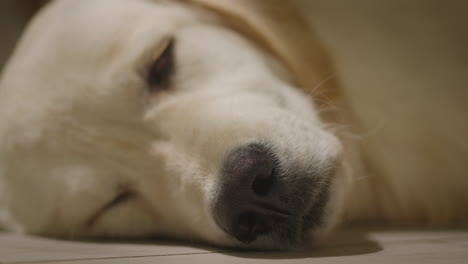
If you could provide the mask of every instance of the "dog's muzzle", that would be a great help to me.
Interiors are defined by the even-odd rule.
[[[328,184],[322,184],[324,178],[314,172],[306,171],[296,168],[289,167],[281,162],[280,157],[276,156],[272,149],[262,144],[252,144],[238,148],[230,153],[224,163],[221,173],[221,178],[217,196],[213,204],[213,216],[218,225],[229,235],[244,243],[250,243],[255,241],[260,237],[264,237],[282,246],[293,246],[303,239],[305,231],[321,224],[324,206],[328,198]]]

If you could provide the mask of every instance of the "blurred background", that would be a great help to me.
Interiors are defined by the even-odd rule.
[[[350,84],[372,81],[360,79],[373,75],[378,83],[387,82],[394,83],[397,78],[413,76],[410,80],[423,80],[432,79],[439,86],[453,85],[465,90],[468,72],[468,1],[458,0],[355,0],[351,1],[335,0],[295,0],[303,5],[312,22],[331,51],[342,77]],[[0,69],[2,69],[20,34],[29,19],[46,0],[0,0]],[[392,69],[390,75],[388,69]]]
[[[30,17],[47,1],[44,0],[0,0],[0,69],[2,69],[18,38]]]

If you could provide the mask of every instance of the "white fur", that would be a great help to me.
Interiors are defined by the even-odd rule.
[[[328,222],[335,222],[345,215],[357,220],[418,218],[420,210],[421,216],[443,214],[451,219],[456,217],[456,196],[467,202],[466,193],[451,188],[458,185],[465,188],[468,182],[464,168],[449,170],[444,181],[437,177],[446,171],[448,160],[435,172],[428,161],[441,164],[440,155],[428,158],[413,146],[417,142],[436,148],[433,139],[418,138],[418,129],[397,143],[393,140],[396,134],[390,130],[381,139],[369,137],[363,140],[364,150],[353,140],[341,136],[341,143],[325,127],[312,100],[296,89],[290,80],[287,69],[253,42],[232,29],[224,26],[209,13],[174,2],[155,2],[139,0],[61,0],[50,5],[31,24],[3,74],[0,85],[0,222],[6,229],[45,235],[77,237],[95,236],[128,237],[156,236],[205,241],[220,245],[235,245],[239,244],[221,231],[212,218],[209,204],[214,195],[222,163],[227,154],[236,147],[252,142],[270,142],[283,154],[283,162],[293,162],[302,166],[336,160],[345,146],[342,165],[335,178]],[[168,36],[176,39],[177,69],[171,90],[160,94],[149,94],[143,77],[145,69],[154,57],[153,53]],[[137,197],[102,214],[92,226],[85,225],[93,215],[126,187],[138,193]],[[254,246],[268,246],[268,241],[260,241]],[[358,191],[349,188],[355,182]],[[412,124],[396,124],[410,128]],[[343,125],[356,125],[351,121]]]

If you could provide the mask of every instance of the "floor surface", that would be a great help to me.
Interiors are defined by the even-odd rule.
[[[13,235],[0,232],[0,264],[64,263],[77,264],[165,263],[220,263],[224,264],[233,263],[312,263],[316,264],[327,263],[378,263],[385,264],[424,263],[428,264],[437,263],[449,264],[454,263],[468,263],[468,231],[377,231],[349,230],[338,234],[330,241],[319,247],[312,247],[292,252],[252,252],[226,250],[175,244],[168,242],[155,241],[99,242],[89,242],[63,241],[46,238]]]

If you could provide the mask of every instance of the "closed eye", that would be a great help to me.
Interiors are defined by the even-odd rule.
[[[120,193],[113,199],[102,207],[94,214],[92,216],[86,223],[86,225],[88,228],[92,227],[101,216],[106,212],[118,206],[123,204],[136,197],[137,195],[135,192],[128,190],[125,191]]]
[[[149,68],[147,79],[147,83],[150,91],[155,92],[166,90],[170,87],[170,83],[174,70],[175,65],[174,60],[174,39],[172,38],[165,41],[161,47],[162,51],[158,52],[156,58]]]

